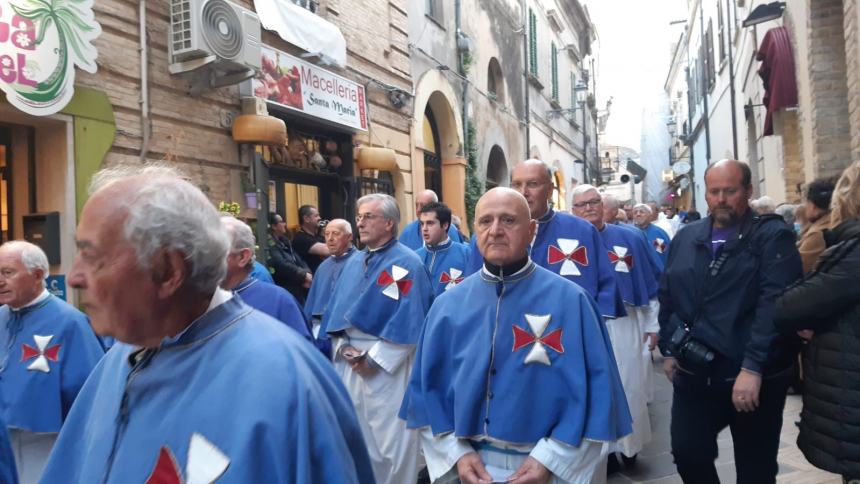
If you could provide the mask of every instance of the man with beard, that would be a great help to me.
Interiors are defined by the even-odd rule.
[[[777,454],[787,387],[792,377],[797,347],[795,338],[779,336],[774,325],[775,301],[786,287],[801,276],[801,265],[793,231],[776,215],[757,215],[750,209],[748,201],[752,192],[750,167],[745,163],[734,160],[723,160],[709,166],[704,175],[709,216],[682,229],[672,242],[659,292],[660,348],[665,357],[664,370],[674,387],[671,426],[671,446],[678,472],[686,483],[719,483],[714,461],[718,453],[717,434],[727,426],[731,428],[738,483],[773,483],[778,470]]]

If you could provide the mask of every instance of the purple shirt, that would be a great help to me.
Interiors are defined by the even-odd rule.
[[[735,239],[738,234],[738,227],[736,226],[723,228],[712,226],[711,234],[712,256],[715,257],[720,249],[727,241]]]

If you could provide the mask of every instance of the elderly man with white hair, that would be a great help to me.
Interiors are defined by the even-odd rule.
[[[233,291],[240,296],[243,302],[256,309],[275,318],[296,331],[308,340],[312,340],[305,318],[295,298],[286,290],[278,286],[258,280],[251,275],[255,256],[254,252],[255,238],[249,226],[231,215],[222,215],[221,221],[231,241],[231,246],[227,256],[227,273],[221,284],[222,289]]]
[[[271,317],[251,308],[231,293],[218,287],[226,272],[226,261],[230,244],[214,206],[201,191],[166,168],[141,171],[137,166],[107,168],[95,177],[91,196],[84,206],[76,233],[77,254],[68,281],[78,290],[98,333],[113,336],[120,344],[115,345],[87,381],[69,415],[43,477],[43,483],[142,482],[282,482],[373,482],[372,470],[350,400],[327,361],[299,335]]]
[[[633,206],[633,221],[636,227],[642,230],[653,250],[659,257],[662,265],[665,265],[668,256],[668,252],[671,241],[670,235],[664,229],[652,222],[653,220],[653,210],[648,204],[640,203]]]
[[[44,282],[49,273],[48,259],[42,249],[28,242],[12,241],[0,246],[0,312],[0,421],[5,421],[8,428],[20,481],[26,483],[38,482],[60,429],[80,389],[104,352],[85,315],[66,302],[52,295],[46,290]]]

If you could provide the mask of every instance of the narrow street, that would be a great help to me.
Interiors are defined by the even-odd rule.
[[[670,436],[669,431],[672,395],[672,387],[662,372],[661,359],[656,358],[653,367],[655,374],[655,398],[649,407],[650,411],[653,438],[639,455],[635,468],[622,470],[608,479],[608,484],[629,484],[633,483],[664,484],[678,484],[683,483],[676,471],[670,450]],[[777,479],[778,483],[797,484],[838,484],[842,482],[838,475],[827,473],[810,465],[796,446],[798,429],[794,422],[798,419],[802,404],[801,395],[789,395],[786,404],[778,461],[781,468]],[[718,440],[720,452],[717,462],[717,469],[723,484],[735,483],[734,461],[730,431],[726,429],[720,435]]]

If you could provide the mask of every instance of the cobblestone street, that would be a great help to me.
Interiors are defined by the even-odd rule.
[[[669,432],[672,392],[672,387],[663,374],[660,359],[656,357],[653,367],[655,374],[655,399],[649,407],[653,434],[652,442],[648,443],[639,455],[636,465],[633,469],[623,469],[608,480],[608,484],[646,483],[651,484],[678,484],[683,483],[676,471],[670,450],[670,437]],[[801,396],[789,395],[786,403],[779,455],[780,472],[777,479],[778,483],[803,484],[840,484],[842,479],[837,475],[828,473],[818,469],[808,463],[796,445],[798,429],[794,422],[798,419],[802,404]],[[717,460],[717,469],[723,484],[735,483],[735,476],[732,443],[730,432],[726,428],[718,439],[720,454]]]

